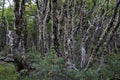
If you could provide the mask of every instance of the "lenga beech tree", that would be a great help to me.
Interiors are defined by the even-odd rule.
[[[17,71],[19,71],[23,69],[27,69],[27,65],[25,61],[25,31],[24,18],[23,20],[25,9],[25,4],[26,0],[14,0],[14,29],[13,34],[14,32],[13,37],[13,53],[12,51],[13,54],[15,66]]]

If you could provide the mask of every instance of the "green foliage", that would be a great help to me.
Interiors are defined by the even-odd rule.
[[[90,9],[88,10],[92,9],[93,5],[94,5],[92,1],[93,0],[87,0],[86,2],[87,6],[86,4],[86,9]]]
[[[3,4],[3,0],[0,0],[0,10],[2,8]]]
[[[33,4],[27,4],[25,7],[25,14],[24,18],[27,25],[27,30],[28,34],[32,34],[32,33],[34,29],[34,27],[36,23],[35,14],[36,16],[36,6]]]
[[[31,78],[37,80],[102,80],[100,79],[105,80],[116,79],[120,79],[120,74],[119,70],[120,64],[120,56],[117,55],[119,54],[115,54],[111,56],[109,55],[106,56],[106,59],[104,65],[100,71],[99,72],[95,69],[97,68],[90,68],[88,71],[84,72],[82,68],[82,70],[78,68],[78,71],[74,70],[72,71],[68,71],[65,67],[65,62],[63,58],[57,57],[55,53],[52,51],[48,53],[43,57],[41,56],[39,52],[34,52],[34,54],[31,52],[29,57],[31,58],[33,62],[33,66],[37,69],[36,71],[31,73]],[[96,66],[98,66],[97,64]]]
[[[102,69],[100,74],[105,77],[107,78],[111,78],[117,80],[115,79],[120,79],[120,55],[118,54],[110,54],[112,55],[107,55],[106,62],[105,60],[106,63],[103,68],[103,71]]]
[[[12,67],[4,65],[0,65],[0,80],[14,80],[18,79],[27,80],[112,80],[110,79],[116,80],[120,79],[120,55],[118,54],[116,54],[106,55],[104,66],[102,68],[99,72],[94,68],[91,69],[91,67],[88,71],[84,72],[82,68],[82,70],[78,68],[78,70],[69,71],[65,68],[64,63],[65,65],[64,59],[60,57],[57,57],[55,53],[53,52],[55,51],[51,51],[44,56],[44,57],[40,55],[40,53],[36,51],[37,52],[29,52],[29,57],[31,60],[33,64],[33,65],[36,69],[36,70],[31,72],[29,77],[23,74],[26,74],[26,70],[22,70],[19,74],[15,72],[15,68],[11,66]]]
[[[56,76],[60,76],[62,72],[62,69],[64,65],[64,59],[63,58],[59,58],[56,56],[57,55],[52,52],[49,52],[51,53],[46,54],[44,58],[41,57],[38,53],[34,53],[33,57],[34,55],[34,61],[33,66],[36,67],[37,70],[35,75],[33,74],[35,77],[36,75],[36,80],[37,80],[37,78],[41,80],[52,80],[52,77]]]
[[[16,80],[17,76],[16,72],[15,71],[14,67],[13,67],[6,65],[1,65],[0,63],[0,80]]]
[[[5,15],[5,22],[6,24],[9,28],[11,31],[13,28],[13,18],[14,20],[13,10],[9,7],[7,8],[5,8],[4,17]]]

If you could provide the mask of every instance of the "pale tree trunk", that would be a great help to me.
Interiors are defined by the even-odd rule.
[[[104,50],[101,55],[99,66],[98,65],[97,71],[100,71],[101,70],[103,65],[104,65],[104,54],[105,56],[104,52]]]
[[[43,12],[42,8],[43,10],[43,5],[37,0],[36,1],[37,9],[37,13],[38,17],[37,15],[39,24],[38,28],[39,30],[39,33],[38,37],[39,35],[38,40],[38,46],[40,51],[43,56],[44,53],[44,43],[43,38],[44,40],[43,35],[44,37],[43,32],[44,32],[43,29]],[[42,44],[42,42],[43,42],[43,43]]]
[[[89,32],[91,27],[89,27],[86,32],[86,33],[83,34],[83,38],[81,40],[80,51],[81,49],[81,63],[80,61],[81,68],[83,68],[85,64],[86,58],[86,40],[87,42]],[[84,18],[85,14],[84,16],[85,11],[84,13],[85,7],[85,1],[83,0],[81,0],[80,4],[79,9],[80,10],[78,16],[79,14],[79,26],[78,24],[79,28],[79,31],[85,31],[84,28]]]
[[[39,44],[38,42],[39,45],[37,45],[41,48],[39,49],[42,55],[46,55],[44,54],[46,53],[48,49],[47,40],[47,35],[46,28],[47,30],[46,26],[46,22],[49,10],[50,10],[49,7],[50,1],[46,1],[46,0],[41,2],[37,0],[36,1],[37,8],[37,12],[39,23],[39,36],[38,40]]]
[[[75,11],[73,9],[73,13],[70,9],[71,5],[74,3],[76,3],[70,0],[70,1],[67,0],[67,7],[65,8],[67,13],[65,15],[65,19],[64,34],[64,43],[65,47],[64,45],[65,49],[64,50],[66,63],[66,67],[69,71],[73,70],[77,70],[75,66],[74,58],[75,54],[74,49],[74,42],[75,42],[74,38],[73,34],[74,36],[75,23],[74,25],[75,14],[74,16]],[[72,14],[73,15],[70,14],[71,12]],[[74,8],[75,10],[75,7]]]
[[[65,40],[66,32],[65,33],[66,28],[65,26],[66,26],[65,20],[66,22],[65,18],[66,20],[67,7],[67,2],[65,1],[61,6],[61,13],[59,17],[59,32],[60,30],[59,35],[60,45],[61,51],[62,53],[61,54],[64,58],[65,56],[65,47],[66,43],[65,45],[66,41],[65,43],[66,39]]]

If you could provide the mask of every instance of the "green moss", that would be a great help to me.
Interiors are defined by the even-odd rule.
[[[0,80],[16,80],[17,76],[17,72],[16,74],[15,69],[13,66],[9,66],[0,64]]]

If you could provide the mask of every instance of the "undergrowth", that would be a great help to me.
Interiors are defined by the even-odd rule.
[[[57,57],[55,53],[51,51],[51,52],[48,53],[44,56],[46,57],[42,57],[38,52],[33,53],[29,53],[31,57],[33,60],[33,65],[37,70],[35,72],[31,73],[31,79],[36,80],[116,80],[120,79],[120,56],[119,54],[115,54],[109,55],[109,54],[105,56],[104,67],[103,65],[101,69],[98,73],[97,70],[95,68],[91,68],[87,71],[85,73],[82,69],[78,68],[77,72],[76,70],[74,71],[70,71],[66,70],[65,65],[64,67],[65,63],[65,60],[63,58]]]
[[[2,65],[1,63],[0,68],[0,80],[20,80],[18,79],[23,80],[119,80],[120,78],[120,55],[118,54],[113,54],[109,55],[109,54],[105,56],[105,59],[104,64],[99,72],[97,72],[97,71],[94,67],[89,69],[87,70],[89,71],[84,72],[83,69],[78,68],[77,70],[70,71],[66,70],[65,65],[65,60],[63,58],[55,56],[57,55],[52,51],[48,53],[43,57],[41,56],[39,52],[29,52],[29,58],[32,62],[33,67],[37,68],[35,69],[37,70],[32,71],[29,76],[28,78],[28,76],[20,75],[20,73],[16,73],[15,68],[12,66]]]
[[[17,78],[17,73],[15,72],[15,68],[11,66],[0,64],[0,80],[16,80]]]

